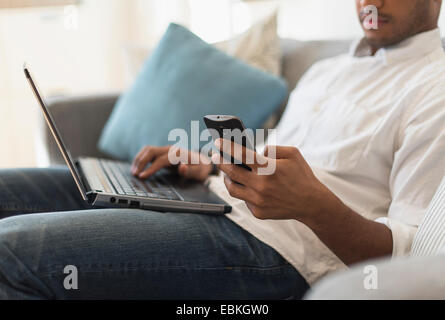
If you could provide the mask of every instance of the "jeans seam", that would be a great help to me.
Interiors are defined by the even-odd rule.
[[[47,207],[42,207],[41,205],[37,204],[31,204],[20,205],[16,203],[1,203],[0,205],[1,211],[27,211],[32,210],[41,211],[52,212],[56,211],[55,208]]]
[[[295,269],[289,264],[285,264],[287,265],[283,265],[272,267],[258,267],[240,266],[232,267],[234,266],[216,267],[204,267],[182,266],[171,266],[149,267],[133,267],[117,269],[99,269],[85,268],[85,266],[77,266],[79,274],[82,273],[95,273],[131,271],[187,271],[222,271],[261,272],[272,272],[281,271],[289,269]],[[47,272],[42,275],[46,276],[51,276],[55,274],[61,274],[60,270],[65,266],[56,266],[58,267],[47,268],[49,269],[53,269],[54,271]]]

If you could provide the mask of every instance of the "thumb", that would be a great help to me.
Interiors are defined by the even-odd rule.
[[[182,176],[189,179],[201,180],[205,180],[206,176],[203,171],[203,169],[201,165],[180,164],[178,168],[178,173]]]
[[[181,163],[178,167],[178,172],[181,176],[188,177],[188,176],[190,173],[190,168],[187,164]]]

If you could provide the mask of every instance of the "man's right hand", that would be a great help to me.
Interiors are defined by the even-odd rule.
[[[169,153],[172,147],[173,146],[156,147],[150,146],[146,146],[138,153],[133,162],[131,171],[133,175],[138,177],[141,179],[146,179],[161,169],[164,168],[174,167],[169,160]],[[190,179],[201,181],[203,181],[209,176],[212,171],[213,166],[208,158],[198,152],[194,152],[176,148],[177,152],[182,152],[182,155],[185,155],[185,161],[183,161],[176,166],[180,175]]]

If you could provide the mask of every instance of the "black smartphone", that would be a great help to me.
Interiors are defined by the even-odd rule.
[[[210,131],[212,135],[214,141],[221,138],[238,143],[240,143],[246,148],[255,151],[255,146],[254,142],[253,131],[251,131],[251,135],[247,132],[242,120],[237,117],[233,116],[225,115],[208,115],[204,117],[204,121],[207,127]],[[228,155],[221,151],[221,156],[230,161],[231,163],[235,163],[234,159],[231,155]],[[236,164],[245,169],[251,171],[252,169],[247,165],[243,163],[236,163]]]

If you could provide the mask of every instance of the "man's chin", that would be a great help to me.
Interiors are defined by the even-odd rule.
[[[401,42],[403,40],[396,37],[391,37],[383,35],[385,34],[380,34],[379,31],[366,31],[365,33],[365,37],[367,42],[371,47],[376,48],[380,48],[389,47],[397,44]]]

